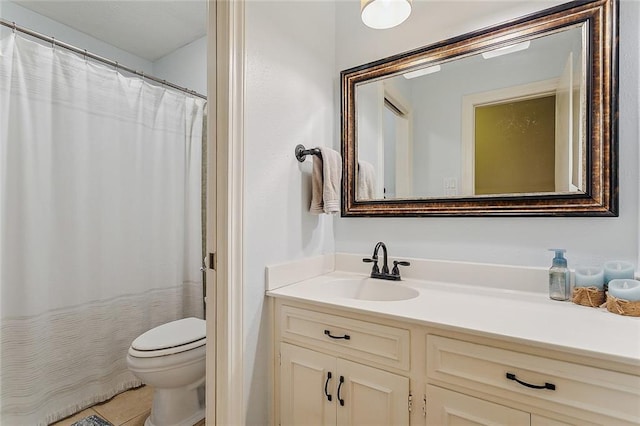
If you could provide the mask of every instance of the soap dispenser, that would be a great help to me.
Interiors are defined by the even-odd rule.
[[[565,256],[564,258],[565,249],[548,249],[555,252],[555,256],[553,260],[552,266],[549,271],[549,297],[554,300],[565,301],[569,299],[570,293],[570,275]]]

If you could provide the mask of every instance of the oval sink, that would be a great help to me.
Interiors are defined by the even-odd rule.
[[[411,299],[416,297],[420,294],[417,290],[403,285],[396,281],[388,281],[371,278],[366,278],[338,279],[328,282],[322,286],[322,292],[330,296],[371,301],[398,301]]]

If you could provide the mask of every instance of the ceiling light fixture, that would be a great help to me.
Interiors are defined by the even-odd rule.
[[[386,29],[394,27],[405,21],[410,15],[412,6],[411,3],[412,0],[361,0],[361,17],[364,24],[373,29]]]
[[[442,69],[440,65],[435,65],[429,67],[410,72],[403,74],[403,77],[407,79],[411,79],[422,76],[438,72]]]
[[[530,45],[530,41],[527,41],[519,43],[503,47],[497,49],[482,53],[483,59],[488,59],[508,54],[528,49]]]

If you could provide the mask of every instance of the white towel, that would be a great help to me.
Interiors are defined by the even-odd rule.
[[[356,195],[356,200],[366,200],[375,199],[375,174],[373,165],[365,161],[359,161],[358,164],[357,190]]]
[[[320,214],[324,213],[333,214],[340,212],[340,196],[341,186],[342,164],[341,157],[339,153],[331,149],[320,147],[321,156],[313,156],[312,187],[312,198],[310,208],[310,212],[314,214]]]

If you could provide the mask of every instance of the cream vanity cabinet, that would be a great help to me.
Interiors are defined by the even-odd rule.
[[[279,374],[277,379],[279,399],[277,421],[281,425],[409,425],[409,340],[410,334],[408,330],[286,305],[277,304],[278,321],[276,326]]]
[[[426,412],[426,420],[428,425],[490,425],[494,426],[501,425],[509,426],[518,425],[543,426],[557,426],[584,425],[586,422],[575,422],[569,423],[530,413],[480,399],[468,396],[464,394],[433,386],[428,385],[426,395],[429,402],[429,408]]]
[[[640,368],[576,354],[476,335],[471,332],[460,332],[370,315],[362,315],[344,310],[276,298],[274,299],[276,356],[275,419],[279,425],[408,425],[415,426],[468,425],[549,426],[572,425],[640,425]]]
[[[426,376],[427,424],[444,425],[461,424],[508,425],[587,425],[596,424],[607,425],[640,424],[640,372],[636,367],[634,375],[608,369],[613,365],[590,366],[564,360],[567,356],[560,353],[545,352],[520,345],[503,345],[499,347],[433,334],[426,334]]]
[[[407,400],[409,384],[408,378],[356,363],[289,344],[283,343],[281,347],[281,376],[282,380],[281,393],[281,425],[288,425],[397,425],[408,424]]]

